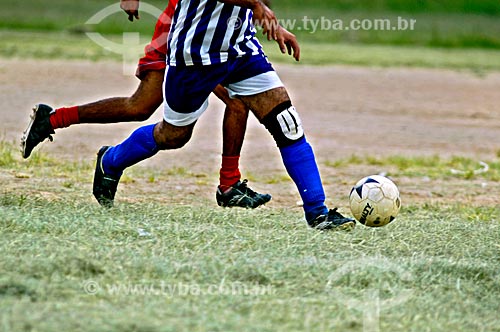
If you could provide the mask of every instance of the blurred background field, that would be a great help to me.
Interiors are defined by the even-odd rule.
[[[429,0],[413,1],[407,0],[351,1],[343,0],[313,1],[286,0],[273,2],[272,7],[281,20],[296,20],[295,28],[291,29],[298,37],[304,48],[303,61],[308,64],[329,64],[333,63],[384,66],[412,66],[466,68],[491,70],[500,68],[500,2],[490,0],[463,0],[449,1]],[[90,41],[84,32],[98,32],[113,40],[120,39],[123,32],[139,32],[143,43],[148,43],[157,17],[144,12],[138,22],[130,23],[122,12],[115,13],[96,25],[86,24],[87,20],[107,6],[118,2],[110,0],[103,1],[93,0],[84,1],[56,0],[50,2],[35,0],[20,1],[3,0],[0,15],[0,33],[3,41],[0,47],[0,55],[25,57],[30,55],[44,57],[99,59],[120,58]],[[393,24],[399,17],[409,20],[416,20],[415,29],[398,31],[352,30],[331,30],[306,31],[301,24],[303,17],[313,20],[324,18],[331,20],[341,20],[347,24],[352,20],[375,19],[389,19]],[[264,44],[273,61],[292,61],[285,57],[278,57],[274,45]],[[142,1],[161,10],[167,5],[165,0]]]

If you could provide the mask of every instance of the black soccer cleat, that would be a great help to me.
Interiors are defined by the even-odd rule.
[[[266,203],[270,201],[272,197],[268,194],[261,194],[254,191],[247,186],[248,180],[244,179],[246,180],[236,182],[234,185],[232,185],[230,190],[224,193],[218,187],[216,194],[216,199],[219,206],[226,207],[232,207],[255,208]]]
[[[120,177],[108,175],[104,173],[102,162],[103,155],[109,148],[109,146],[104,146],[97,152],[97,158],[95,171],[93,183],[93,194],[101,206],[109,208],[113,206],[115,194],[117,190],[118,182],[119,184]]]
[[[355,228],[355,220],[351,218],[345,217],[337,211],[337,208],[329,210],[328,215],[320,215],[314,219],[308,222],[309,226],[315,229],[320,230],[351,230]]]
[[[25,130],[21,139],[21,150],[23,158],[28,158],[35,147],[46,139],[53,141],[53,139],[51,135],[55,133],[51,125],[50,120],[50,115],[56,111],[51,107],[44,104],[37,104],[33,109],[33,111],[31,115],[31,119],[26,130]]]

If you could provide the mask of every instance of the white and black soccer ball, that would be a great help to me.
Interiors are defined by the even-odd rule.
[[[381,227],[393,221],[399,212],[401,205],[400,194],[397,186],[389,179],[383,176],[377,175],[372,175],[362,179],[355,184],[350,193],[349,199],[350,203],[350,208],[353,215],[361,224],[372,227]]]

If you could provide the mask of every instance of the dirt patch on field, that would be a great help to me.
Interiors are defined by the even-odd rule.
[[[315,67],[278,65],[277,70],[285,83],[302,118],[308,137],[315,150],[330,199],[343,201],[340,205],[346,205],[345,194],[351,184],[361,176],[380,170],[373,167],[349,167],[339,170],[326,166],[329,162],[352,155],[377,157],[398,154],[409,156],[428,155],[450,156],[455,155],[495,161],[500,145],[500,73],[491,73],[480,77],[472,73],[443,70],[413,69],[389,69],[342,67]],[[83,103],[106,97],[132,94],[137,84],[136,77],[124,76],[121,64],[98,62],[11,60],[0,59],[0,106],[2,135],[5,140],[18,140],[27,122],[30,109],[35,103],[43,102],[57,107]],[[199,192],[200,188],[206,192],[206,197],[212,197],[220,164],[222,108],[221,102],[213,99],[210,108],[199,121],[192,141],[182,150],[164,152],[141,164],[161,170],[182,167],[200,176],[165,183],[153,190],[160,196],[164,191]],[[274,194],[273,206],[293,206],[299,198],[291,182],[281,179],[285,173],[277,150],[271,137],[255,119],[251,116],[241,159],[243,173],[256,181],[255,187]],[[80,125],[58,131],[54,143],[45,143],[42,148],[47,154],[68,159],[93,160],[99,146],[120,143],[139,123],[111,125]],[[420,182],[411,179],[399,179],[410,200],[467,200],[478,203],[499,204],[500,184],[480,181],[467,181],[467,191],[456,185],[460,180],[451,185],[428,180],[424,176]],[[137,183],[128,185],[146,194],[150,185]],[[158,110],[149,123],[160,120],[162,111]],[[8,183],[8,176],[2,176],[2,183]]]

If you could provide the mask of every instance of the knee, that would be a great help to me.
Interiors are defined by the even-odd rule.
[[[294,107],[292,105],[290,101],[286,101],[277,106],[267,115],[261,121],[272,135],[276,142],[278,147],[283,148],[291,145],[300,140],[304,137],[304,132],[300,118]]]
[[[155,127],[154,136],[157,145],[160,150],[170,150],[182,148],[184,146],[185,146],[190,139],[192,135],[192,127],[174,127],[170,125],[167,125],[163,122]]]
[[[169,137],[162,139],[159,141],[157,141],[158,146],[160,150],[172,150],[181,148],[186,145],[189,140],[190,140],[190,136],[186,137],[182,137]]]

